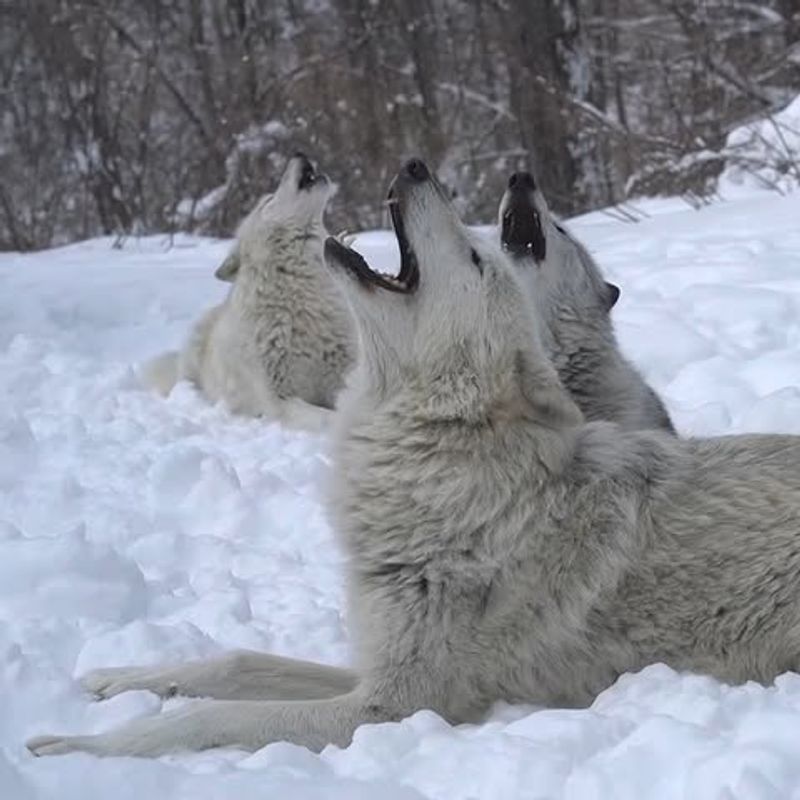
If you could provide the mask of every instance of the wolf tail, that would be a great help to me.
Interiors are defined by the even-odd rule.
[[[168,395],[178,380],[178,352],[170,351],[159,356],[145,363],[139,370],[139,375],[142,382],[147,388],[154,390],[164,396]]]

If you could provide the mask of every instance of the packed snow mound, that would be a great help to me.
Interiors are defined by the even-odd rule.
[[[400,723],[362,727],[347,750],[330,747],[319,755],[279,742],[252,754],[227,749],[153,760],[100,759],[81,754],[35,760],[22,745],[27,737],[46,732],[96,732],[175,703],[136,691],[95,704],[75,679],[94,667],[191,659],[240,646],[336,664],[348,664],[348,629],[343,613],[343,559],[320,503],[320,484],[329,465],[327,438],[286,431],[263,421],[233,417],[182,383],[166,400],[141,390],[134,367],[143,360],[179,344],[201,310],[224,297],[228,287],[212,277],[230,242],[181,236],[133,239],[117,250],[107,238],[31,255],[0,254],[0,795],[3,800],[196,800],[288,798],[295,800],[479,800],[521,798],[584,800],[773,800],[800,797],[800,676],[787,673],[772,686],[730,686],[656,665],[620,679],[584,711],[498,705],[483,725],[452,727],[425,710]],[[625,224],[600,211],[569,222],[623,293],[614,313],[621,345],[664,398],[683,436],[752,431],[800,432],[800,197],[760,192],[694,211],[677,199],[637,203],[641,223]],[[360,235],[356,245],[384,269],[396,268],[396,243],[387,231]]]
[[[792,102],[779,112],[737,128],[728,135],[725,150],[727,157],[726,166],[719,178],[719,189],[724,192],[738,189],[767,188],[787,193],[800,187],[800,94]]]

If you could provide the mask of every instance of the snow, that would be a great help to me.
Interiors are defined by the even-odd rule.
[[[718,182],[721,191],[731,193],[743,186],[746,190],[765,186],[786,192],[794,191],[800,184],[800,94],[787,106],[771,116],[763,117],[734,129],[727,137],[726,146],[727,165]]]
[[[400,723],[362,727],[347,750],[330,747],[320,755],[280,742],[253,754],[227,749],[153,760],[99,759],[84,755],[33,759],[22,746],[26,737],[45,732],[98,731],[163,707],[154,695],[136,691],[97,705],[81,690],[74,677],[94,667],[183,660],[244,646],[341,665],[348,661],[341,558],[319,502],[318,484],[328,464],[326,438],[290,433],[262,421],[234,418],[182,384],[167,401],[140,390],[134,368],[139,361],[179,343],[200,309],[224,296],[227,287],[211,277],[231,243],[183,236],[130,239],[118,250],[107,238],[31,255],[0,254],[0,752],[0,798],[14,800],[267,798],[396,800],[502,798],[771,800],[800,797],[800,676],[787,673],[770,686],[728,687],[706,677],[678,674],[660,664],[621,678],[584,711],[498,705],[484,725],[452,727],[425,710]],[[800,195],[739,191],[737,197],[696,211],[675,199],[638,202],[639,224],[625,224],[600,211],[570,222],[623,293],[615,312],[621,343],[664,397],[682,434],[717,434],[746,431],[800,431]],[[386,231],[360,235],[357,247],[385,267],[396,265],[396,245]]]

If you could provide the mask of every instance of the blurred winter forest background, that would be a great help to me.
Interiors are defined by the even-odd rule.
[[[228,236],[256,198],[275,184],[287,154],[306,149],[341,186],[330,211],[332,227],[364,228],[382,223],[385,185],[403,157],[418,153],[431,161],[470,221],[491,221],[508,172],[525,165],[534,169],[557,211],[568,214],[620,202],[633,195],[677,193],[696,203],[714,193],[715,179],[725,162],[780,178],[800,171],[787,137],[796,134],[773,116],[800,92],[800,0],[337,0],[3,0],[0,4],[0,249],[27,250],[104,233],[117,235],[182,230]],[[753,118],[765,121],[764,146],[737,149],[730,133]]]

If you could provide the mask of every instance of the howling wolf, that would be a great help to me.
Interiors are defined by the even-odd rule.
[[[329,743],[346,746],[359,724],[400,719],[426,707],[453,723],[480,720],[495,700],[569,706],[586,705],[621,673],[660,661],[727,681],[768,680],[800,663],[800,436],[745,436],[685,441],[659,430],[627,431],[610,422],[587,422],[561,382],[538,338],[535,310],[501,248],[466,229],[421,160],[411,160],[401,171],[390,190],[390,206],[402,260],[398,276],[384,277],[336,239],[326,241],[326,263],[348,296],[363,345],[337,409],[329,502],[332,522],[349,557],[348,602],[356,655],[354,671],[248,652],[173,667],[101,669],[86,676],[85,685],[100,698],[130,689],[213,697],[97,735],[41,736],[27,744],[39,756],[80,750],[102,755],[150,755],[228,745],[252,749],[283,739],[318,750]]]
[[[542,341],[558,372],[561,380],[587,419],[612,421],[627,429],[660,428],[674,432],[669,416],[660,398],[619,350],[609,312],[619,298],[620,288],[605,281],[598,267],[586,249],[553,219],[545,199],[530,172],[512,174],[499,208],[501,243],[519,268],[522,281],[536,306]]]
[[[166,395],[179,378],[193,381],[211,401],[224,401],[233,412],[250,415],[263,415],[292,427],[318,431],[328,423],[336,396],[354,359],[355,345],[352,323],[340,292],[323,266],[323,214],[331,191],[327,177],[317,171],[306,156],[298,153],[289,161],[276,192],[263,198],[241,224],[233,251],[216,272],[217,277],[233,283],[226,301],[208,311],[196,324],[182,352],[166,354],[144,367],[143,381]]]

